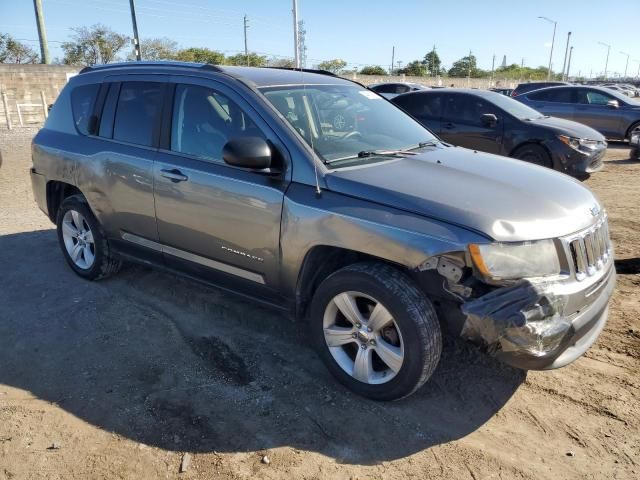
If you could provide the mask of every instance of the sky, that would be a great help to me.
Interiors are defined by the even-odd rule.
[[[299,0],[299,18],[305,22],[308,68],[326,59],[341,58],[348,62],[348,68],[360,68],[365,65],[390,66],[393,46],[396,60],[404,64],[423,57],[435,45],[445,67],[472,51],[480,68],[491,69],[494,54],[499,67],[505,54],[508,62],[534,67],[548,64],[554,25],[537,17],[545,16],[558,22],[553,58],[553,70],[561,71],[568,31],[572,31],[571,44],[574,48],[571,64],[571,75],[594,76],[604,72],[607,50],[600,42],[611,45],[608,66],[609,76],[624,73],[628,53],[630,57],[627,74],[635,76],[639,72],[640,46],[637,36],[639,25],[636,13],[640,6],[640,0],[618,0],[613,4],[601,1],[559,0],[514,1],[482,0],[431,1],[423,0]],[[193,46],[206,47],[231,54],[243,51],[243,15],[249,18],[248,49],[267,56],[293,57],[292,0],[135,0],[140,38],[170,37],[184,47]],[[62,58],[61,42],[69,39],[71,28],[101,23],[120,33],[132,35],[129,0],[42,0],[52,58]],[[0,31],[25,41],[37,49],[37,31],[32,0],[0,0]]]

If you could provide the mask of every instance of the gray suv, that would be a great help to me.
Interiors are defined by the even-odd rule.
[[[320,72],[175,63],[129,63],[86,68],[65,87],[33,142],[32,188],[39,207],[56,223],[61,250],[70,267],[83,278],[97,280],[115,273],[123,261],[136,261],[184,274],[281,310],[306,323],[312,345],[337,379],[359,394],[383,401],[407,396],[427,381],[437,366],[441,354],[443,329],[485,345],[489,353],[514,366],[526,369],[560,368],[586,352],[604,327],[615,278],[605,210],[587,188],[566,175],[515,160],[443,144],[434,135],[388,101],[359,84]],[[325,105],[341,105],[355,116],[349,131],[336,131],[321,110]]]

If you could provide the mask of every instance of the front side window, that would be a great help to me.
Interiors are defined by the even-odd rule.
[[[594,90],[585,91],[581,90],[578,95],[579,103],[585,104],[596,105],[607,105],[608,102],[616,99],[614,97]]]
[[[442,94],[413,94],[408,96],[398,97],[398,99],[393,99],[396,103],[413,116],[420,119],[433,120],[439,120],[441,116],[442,104]]]
[[[422,142],[437,142],[436,138],[427,130],[409,116],[399,109],[372,92],[355,85],[299,85],[299,86],[265,87],[261,89],[266,98],[284,117],[295,131],[297,131],[326,164],[343,160],[363,159],[373,157],[375,152],[381,150],[399,150],[417,148]]]
[[[558,103],[572,103],[572,98],[571,89],[551,89],[547,90],[545,89],[538,92],[535,92],[528,96],[530,99],[536,101],[542,101]]]
[[[154,132],[156,131],[162,106],[163,84],[154,82],[124,82],[121,87],[116,109],[113,134],[113,139],[144,146],[152,146],[154,142]]]
[[[71,93],[72,111],[75,125],[79,132],[84,135],[89,135],[89,128],[90,118],[93,112],[94,103],[100,86],[100,84],[91,84],[75,87]]]
[[[177,86],[175,91],[171,135],[171,151],[178,152],[194,156],[202,159],[222,162],[222,151],[224,146],[230,139],[244,136],[264,136],[257,126],[234,102],[224,95],[208,87],[181,84]]]

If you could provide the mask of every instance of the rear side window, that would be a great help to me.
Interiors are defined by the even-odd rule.
[[[474,126],[482,126],[481,116],[484,114],[493,114],[500,118],[500,111],[491,103],[482,98],[473,95],[459,94],[453,94],[448,96],[446,104],[446,110],[444,116],[446,120],[451,122]]]
[[[572,98],[571,89],[552,89],[548,90],[542,90],[528,95],[528,98],[535,101],[543,101],[559,103],[572,103]]]
[[[394,99],[396,103],[410,114],[416,118],[431,120],[439,120],[441,116],[442,106],[442,95],[424,94],[413,94],[411,95],[398,97]]]
[[[158,130],[158,124],[162,107],[163,89],[163,84],[154,82],[124,82],[121,87],[116,109],[113,133],[113,139],[144,146],[153,146],[155,134]]]
[[[89,135],[89,130],[90,118],[93,113],[93,108],[100,84],[90,84],[88,85],[84,85],[74,88],[71,94],[72,111],[75,125],[79,132],[84,135]]]

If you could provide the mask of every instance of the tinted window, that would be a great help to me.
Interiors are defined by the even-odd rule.
[[[396,98],[394,102],[413,116],[420,119],[435,120],[440,119],[442,107],[442,95],[426,94],[413,94]]]
[[[444,116],[449,121],[469,125],[483,126],[480,118],[482,114],[492,113],[499,117],[499,111],[491,103],[481,98],[472,95],[458,94],[448,95]]]
[[[410,87],[406,85],[399,84],[396,86],[395,93],[396,93],[400,94],[408,92],[410,89]]]
[[[560,88],[558,89],[545,89],[528,95],[528,98],[535,101],[541,101],[561,103],[572,103],[572,89],[568,88]]]
[[[557,82],[534,82],[532,83],[527,83],[518,85],[515,90],[515,94],[518,95],[522,94],[547,87],[564,85],[563,83]]]
[[[79,132],[84,135],[88,135],[89,119],[93,112],[94,103],[100,86],[100,84],[77,86],[71,93],[72,111],[75,124]]]
[[[396,84],[382,84],[384,85],[379,85],[371,88],[373,89],[373,90],[379,93],[395,93],[396,89]]]
[[[153,146],[154,133],[157,129],[162,103],[163,84],[152,82],[124,82],[121,87],[116,110],[113,133],[113,139],[146,146]]]
[[[175,92],[171,136],[171,150],[209,160],[222,161],[222,149],[229,139],[245,136],[259,136],[264,138],[263,134],[248,116],[232,101],[225,96],[209,88],[191,85],[178,85]]]

